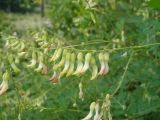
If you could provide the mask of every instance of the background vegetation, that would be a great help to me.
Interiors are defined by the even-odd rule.
[[[6,6],[10,6],[9,11],[17,12],[19,13],[10,13],[2,11],[0,13],[0,32],[4,34],[0,38],[0,45],[2,50],[5,41],[5,37],[16,32],[19,38],[29,40],[27,39],[32,39],[30,35],[34,32],[38,32],[44,30],[48,32],[48,39],[58,39],[68,45],[78,45],[75,49],[75,51],[88,50],[108,50],[112,51],[115,48],[110,57],[109,66],[110,66],[110,70],[109,74],[94,81],[89,81],[89,74],[79,77],[62,78],[61,84],[55,85],[48,81],[48,80],[51,75],[45,75],[45,76],[27,69],[22,69],[20,74],[13,75],[9,83],[9,89],[6,94],[0,97],[0,119],[5,120],[44,120],[78,120],[83,118],[88,113],[90,102],[98,100],[102,101],[106,94],[112,94],[115,90],[124,76],[123,81],[118,91],[111,100],[111,113],[113,117],[113,120],[160,120],[160,50],[160,46],[155,44],[160,42],[160,10],[150,2],[143,0],[56,0],[50,0],[46,1],[46,16],[42,19],[39,14],[35,12],[35,6],[39,6],[39,1],[36,5],[33,1],[24,0],[20,1],[15,4],[8,0],[8,3],[2,4],[2,0],[0,2],[0,8],[7,11]],[[84,86],[84,91],[85,97],[83,103],[78,97],[78,85],[81,80]],[[125,69],[130,57],[130,62],[127,70]]]

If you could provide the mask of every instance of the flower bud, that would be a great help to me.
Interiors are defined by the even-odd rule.
[[[95,111],[94,120],[100,120],[101,118],[100,119],[101,115],[99,113],[99,103],[96,103],[95,107]]]
[[[83,92],[82,88],[83,89],[82,83],[80,81],[79,86],[79,100],[80,98],[83,102],[84,99],[84,95]]]
[[[69,76],[73,74],[74,70],[75,58],[75,54],[73,52],[71,55],[70,62],[70,66],[66,76],[68,77]]]
[[[91,55],[92,57],[91,53],[87,53],[85,56],[85,62],[83,67],[81,71],[82,74],[86,72],[89,68],[90,61],[91,59]]]
[[[90,110],[88,115],[84,118],[81,120],[90,120],[92,118],[95,107],[96,103],[94,102],[92,102],[90,106]]]
[[[105,73],[106,69],[104,58],[104,57],[103,53],[99,53],[99,56],[98,56],[100,64],[101,64],[101,66],[100,70],[98,74],[101,75],[103,75]]]
[[[93,80],[97,78],[98,74],[98,68],[96,64],[96,61],[94,57],[92,57],[91,60],[92,74],[91,80]]]
[[[61,78],[65,73],[66,75],[66,73],[68,70],[70,65],[70,61],[71,53],[67,53],[66,55],[64,68],[60,74]]]
[[[75,72],[72,74],[76,75],[80,74],[81,71],[83,67],[83,55],[80,51],[80,53],[78,53],[77,58],[77,68]]]

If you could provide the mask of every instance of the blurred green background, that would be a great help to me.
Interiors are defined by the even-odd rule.
[[[156,45],[140,49],[124,49],[113,52],[109,61],[110,71],[107,76],[101,77],[94,81],[89,81],[89,74],[79,77],[62,78],[62,81],[60,85],[53,85],[48,80],[50,76],[48,75],[45,76],[27,69],[22,69],[21,73],[17,75],[13,75],[9,85],[9,89],[6,94],[0,97],[0,119],[3,120],[80,120],[88,113],[90,102],[98,100],[103,100],[107,93],[112,94],[121,78],[130,55],[131,51],[134,51],[132,58],[121,88],[111,101],[111,113],[114,120],[160,120],[160,46]],[[160,43],[160,9],[152,3],[155,1],[143,0],[13,0],[0,0],[0,32],[7,36],[15,33],[16,31],[18,37],[22,39],[32,39],[31,34],[34,32],[39,32],[43,30],[47,31],[49,39],[55,38],[56,37],[70,45],[81,44],[85,46],[77,47],[77,49],[97,49],[111,49],[114,47],[122,48],[132,46],[142,46],[148,44]],[[78,98],[78,85],[81,80],[84,85],[84,90],[85,98],[83,102]],[[0,45],[2,50],[5,41],[4,37],[0,36]],[[108,41],[108,43],[95,44],[86,46],[85,44],[97,42],[101,42],[103,41]],[[127,56],[122,55],[127,52]]]

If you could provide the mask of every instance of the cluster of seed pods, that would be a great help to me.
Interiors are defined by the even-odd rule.
[[[109,69],[108,63],[109,61],[109,53],[107,52],[102,52],[98,53],[88,52],[75,51],[74,49],[70,48],[69,49],[65,46],[61,45],[57,45],[55,41],[54,43],[54,40],[47,41],[46,33],[42,33],[44,34],[34,34],[33,39],[34,37],[33,41],[27,42],[26,41],[26,40],[19,39],[15,36],[10,36],[6,38],[6,42],[3,49],[1,63],[4,63],[10,71],[16,73],[20,73],[23,65],[24,66],[35,71],[35,72],[39,72],[47,75],[50,76],[50,81],[55,84],[59,82],[61,77],[80,76],[81,76],[88,72],[92,73],[91,74],[90,80],[94,80],[95,79],[99,76],[105,75],[108,73]],[[82,100],[83,96],[81,93],[81,98]],[[49,74],[52,73],[52,75]]]
[[[90,108],[88,109],[90,109],[88,115],[87,113],[86,117],[85,117],[81,120],[91,120],[93,117],[93,120],[102,120],[104,115],[106,115],[106,118],[104,119],[111,120],[112,120],[112,117],[110,111],[111,104],[110,100],[110,96],[111,95],[107,94],[100,108],[100,103],[98,102],[93,102],[90,104]]]
[[[53,75],[50,80],[54,82],[52,83],[56,83],[58,82],[60,78],[65,76],[68,77],[72,75],[73,76],[80,76],[84,74],[88,71],[91,71],[91,75],[90,80],[94,80],[95,79],[100,75],[105,75],[108,73],[109,69],[108,63],[109,59],[109,53],[105,52],[103,53],[99,53],[99,55],[97,55],[97,60],[96,62],[96,55],[93,55],[95,54],[89,52],[84,54],[85,53],[79,52],[76,55],[74,52],[70,52],[70,51],[66,49],[59,48],[57,49],[56,49],[53,55],[50,59],[50,63],[51,61],[53,64],[53,71],[54,71]],[[97,64],[100,64],[99,67]],[[99,63],[97,62],[98,61],[99,61]]]

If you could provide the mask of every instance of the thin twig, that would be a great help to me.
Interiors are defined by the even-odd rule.
[[[117,93],[121,86],[124,80],[126,73],[128,69],[128,67],[130,63],[131,59],[133,55],[133,51],[132,51],[127,63],[123,74],[122,77],[119,82],[117,88],[116,88],[111,96],[112,97]]]

